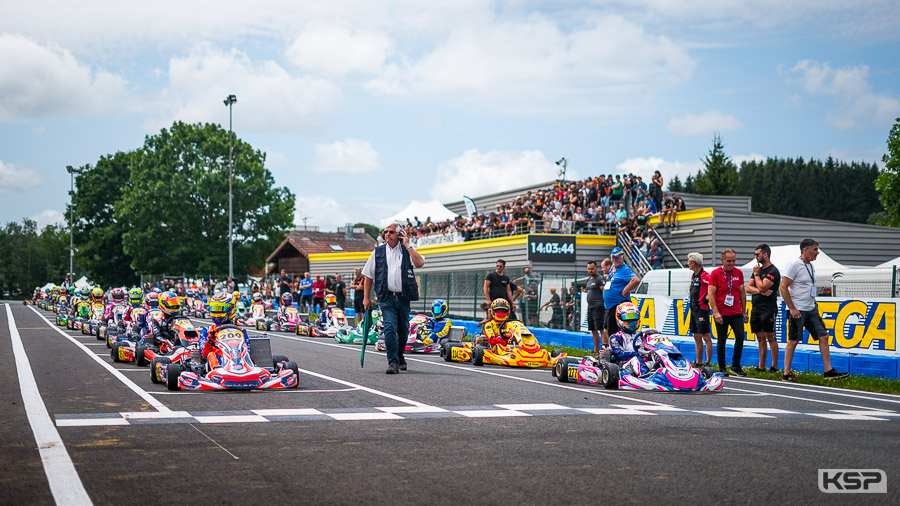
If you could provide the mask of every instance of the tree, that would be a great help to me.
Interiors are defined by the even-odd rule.
[[[883,170],[877,177],[875,181],[875,187],[878,193],[880,201],[888,218],[883,220],[879,224],[900,227],[900,118],[897,118],[889,134],[887,141],[888,153],[883,156],[882,160],[885,165]]]
[[[122,238],[124,252],[134,258],[130,266],[140,273],[226,273],[228,268],[228,227],[229,133],[218,125],[175,122],[171,127],[145,139],[144,146],[135,152],[130,171],[131,186],[115,209],[114,218],[129,225]],[[252,265],[261,265],[292,223],[295,197],[288,189],[274,186],[274,178],[265,165],[265,154],[235,138],[233,154],[234,271],[239,274]]]
[[[677,174],[670,181],[666,189],[670,192],[680,192],[684,191],[684,186],[681,181]]]
[[[373,238],[373,239],[377,239],[379,235],[379,228],[373,225],[365,223],[358,223],[354,225],[354,228],[362,228],[366,231],[364,232]]]
[[[0,286],[9,291],[18,290],[21,295],[30,295],[33,288],[44,284],[49,281],[57,283],[62,282],[68,269],[68,230],[58,225],[48,225],[39,234],[36,222],[25,218],[22,223],[10,222],[0,229],[0,256],[3,260],[0,264]]]
[[[76,255],[80,266],[84,269],[91,280],[103,286],[132,285],[139,281],[132,267],[133,257],[124,251],[123,237],[129,229],[129,222],[115,219],[114,209],[119,206],[124,194],[131,192],[131,167],[137,155],[133,152],[127,153],[118,152],[114,155],[101,157],[94,167],[85,166],[76,179],[77,191],[73,196],[74,234],[78,250]],[[144,209],[152,214],[152,205]]]
[[[695,181],[693,176],[689,174],[686,178],[683,187],[683,191],[686,193],[696,193],[695,185]]]
[[[738,179],[737,168],[730,158],[724,152],[724,147],[718,134],[714,138],[714,146],[703,161],[705,168],[700,171],[693,182],[694,189],[698,194],[717,195],[734,195]]]

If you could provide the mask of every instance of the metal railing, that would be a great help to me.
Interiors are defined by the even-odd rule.
[[[618,232],[617,237],[617,245],[626,251],[625,260],[628,265],[637,275],[641,277],[652,269],[652,265],[639,248],[635,247],[633,243],[633,238],[624,230]]]
[[[416,237],[410,240],[413,247],[429,246],[443,244],[450,244],[483,239],[529,234],[606,235],[615,235],[615,224],[608,225],[604,222],[564,220],[558,223],[558,228],[553,229],[551,221],[538,220],[531,221],[527,224],[506,224],[495,227],[477,228],[464,231],[453,231]]]
[[[669,247],[666,242],[655,229],[651,227],[649,230],[653,233],[656,238],[665,249],[668,253],[670,257],[677,263],[679,268],[684,268],[684,266],[678,258],[672,251]]]

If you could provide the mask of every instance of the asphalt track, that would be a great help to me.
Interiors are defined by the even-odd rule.
[[[254,392],[172,392],[150,382],[148,369],[111,362],[105,343],[52,325],[53,314],[17,303],[0,306],[0,373],[3,415],[0,419],[0,504],[234,504],[286,502],[293,504],[447,504],[758,503],[831,503],[900,504],[900,397],[760,380],[728,378],[721,393],[688,395],[609,390],[557,382],[550,372],[444,363],[438,356],[408,356],[409,372],[386,376],[384,355],[372,350],[359,368],[360,347],[272,332],[272,350],[300,363],[301,372],[298,390]],[[881,469],[887,473],[888,494],[826,494],[818,490],[819,469]],[[18,335],[33,372],[23,369],[13,356]],[[50,423],[40,424],[34,401],[42,401]],[[38,385],[35,395],[28,394],[29,374]]]

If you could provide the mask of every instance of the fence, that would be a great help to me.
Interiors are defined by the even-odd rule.
[[[141,282],[141,287],[145,289],[159,285],[163,290],[168,281],[177,286],[180,281],[185,289],[196,284],[199,288],[207,293],[212,293],[217,283],[223,283],[228,279],[228,275],[206,274],[143,274],[140,276]],[[248,275],[236,276],[233,278],[237,287],[241,287],[250,286],[254,282]]]
[[[558,223],[558,227],[554,229],[549,221],[536,220],[527,225],[519,224],[504,224],[498,227],[477,228],[466,231],[453,231],[441,234],[434,234],[410,239],[410,244],[416,248],[441,244],[452,244],[475,240],[527,234],[564,234],[587,235],[613,235],[616,231],[615,223],[608,225],[601,221],[583,221],[563,220]]]

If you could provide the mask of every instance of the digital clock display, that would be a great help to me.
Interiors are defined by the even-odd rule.
[[[571,236],[553,235],[528,235],[528,260],[533,261],[564,262],[575,262],[575,237]]]

